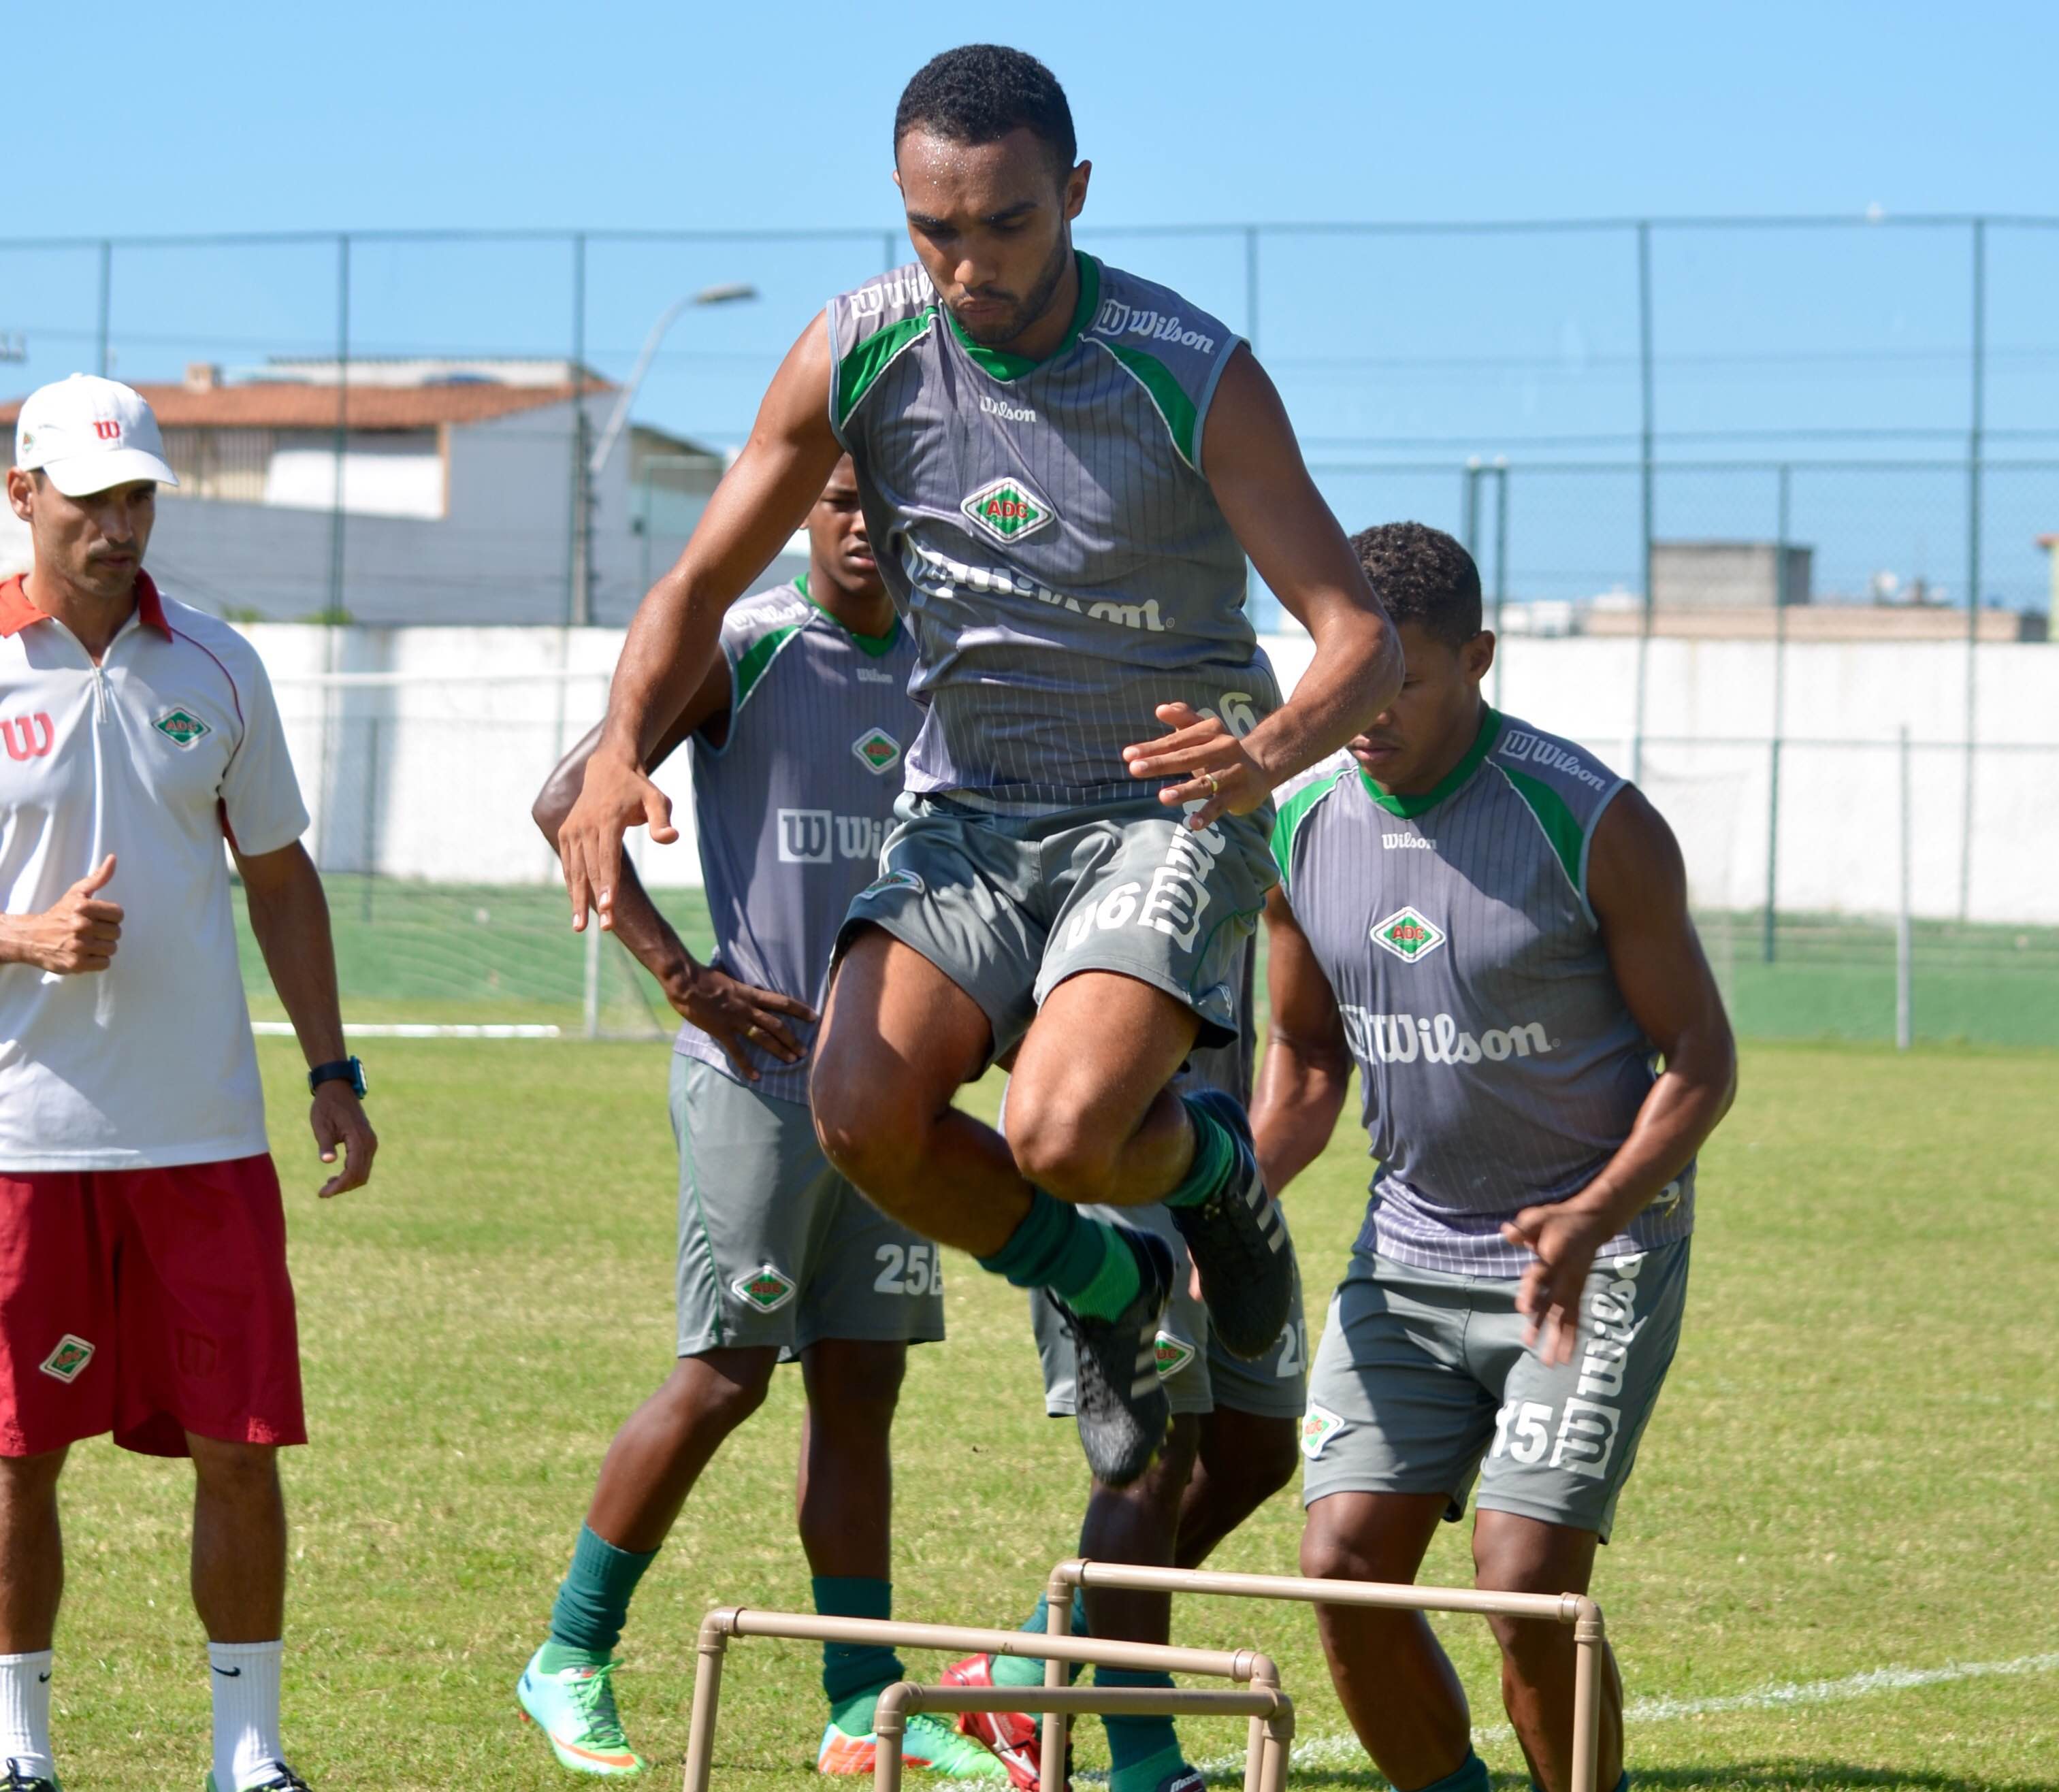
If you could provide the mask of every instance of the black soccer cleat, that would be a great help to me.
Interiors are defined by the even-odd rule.
[[[1133,1302],[1115,1320],[1102,1320],[1080,1316],[1046,1290],[1073,1343],[1076,1359],[1076,1419],[1084,1452],[1096,1480],[1112,1488],[1127,1487],[1144,1474],[1164,1442],[1170,1420],[1169,1404],[1157,1371],[1157,1330],[1169,1300],[1173,1275],[1173,1256],[1164,1239],[1118,1225],[1113,1229],[1137,1256],[1142,1286]]]
[[[1168,1207],[1198,1272],[1202,1296],[1214,1334],[1233,1356],[1246,1361],[1260,1360],[1274,1346],[1290,1316],[1295,1281],[1294,1252],[1283,1210],[1265,1188],[1257,1161],[1248,1117],[1242,1105],[1222,1091],[1209,1089],[1185,1097],[1191,1105],[1204,1107],[1232,1132],[1237,1159],[1225,1185],[1203,1203]]]
[[[17,1758],[9,1757],[5,1761],[6,1777],[0,1779],[0,1792],[58,1792],[58,1782],[54,1778],[33,1775]]]

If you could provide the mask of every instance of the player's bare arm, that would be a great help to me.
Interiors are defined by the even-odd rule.
[[[658,982],[674,1010],[716,1039],[744,1078],[755,1082],[760,1074],[750,1062],[746,1043],[761,1046],[786,1063],[797,1062],[802,1053],[783,1016],[812,1022],[814,1012],[793,998],[743,982],[696,960],[651,899],[631,863],[623,859],[615,884],[611,930]],[[719,735],[727,718],[731,691],[728,666],[719,654],[684,708],[661,735],[647,758],[647,769],[655,770],[691,735],[704,731]],[[588,762],[602,738],[603,724],[598,724],[554,767],[532,806],[532,818],[555,850],[560,831],[576,800]]]
[[[1225,368],[1203,432],[1203,465],[1218,506],[1261,577],[1315,639],[1315,655],[1289,699],[1239,739],[1225,719],[1203,716],[1184,703],[1161,706],[1157,716],[1173,732],[1126,751],[1133,777],[1181,779],[1159,793],[1166,805],[1203,802],[1192,823],[1198,829],[1225,813],[1248,814],[1260,807],[1276,786],[1317,763],[1367,728],[1400,688],[1404,660],[1397,638],[1341,529],[1309,476],[1277,391],[1249,350],[1240,347]]]
[[[116,858],[110,854],[90,873],[74,884],[47,910],[32,914],[0,914],[0,964],[18,962],[59,975],[105,971],[117,948],[124,912],[121,904],[99,896],[114,874]]]
[[[1611,970],[1627,1006],[1665,1061],[1623,1145],[1588,1187],[1561,1204],[1526,1209],[1502,1228],[1509,1241],[1528,1245],[1537,1258],[1524,1276],[1518,1306],[1531,1321],[1530,1338],[1547,1362],[1570,1362],[1577,1340],[1580,1300],[1595,1252],[1639,1214],[1691,1161],[1727,1111],[1735,1093],[1737,1053],[1722,1001],[1688,914],[1684,862],[1671,828],[1642,793],[1628,786],[1611,802],[1596,822],[1590,853],[1589,892]]]
[[[1329,1141],[1347,1097],[1352,1065],[1335,994],[1279,886],[1268,894],[1265,914],[1270,1025],[1251,1112],[1257,1153],[1268,1188],[1278,1193],[1320,1156]]]
[[[298,840],[270,853],[234,855],[245,890],[251,927],[310,1069],[346,1057],[328,906],[318,872]],[[333,1164],[341,1149],[344,1165],[318,1191],[325,1198],[362,1186],[368,1179],[378,1142],[357,1096],[348,1083],[333,1080],[321,1083],[313,1095],[309,1121],[323,1163]]]
[[[774,376],[744,449],[719,486],[677,563],[647,592],[633,620],[611,683],[607,715],[578,797],[560,830],[558,845],[576,931],[594,912],[607,929],[622,866],[621,839],[626,828],[642,822],[661,844],[675,840],[668,800],[648,777],[648,757],[671,719],[679,715],[716,658],[721,619],[805,521],[842,451],[829,424],[830,355],[824,321],[819,315],[805,329]]]

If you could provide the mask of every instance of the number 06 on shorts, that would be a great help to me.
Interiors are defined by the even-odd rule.
[[[671,1074],[671,1113],[679,1146],[678,1355],[688,1357],[723,1348],[776,1346],[786,1361],[823,1339],[917,1343],[943,1338],[942,1265],[937,1248],[878,1211],[822,1157],[806,1105],[765,1096],[702,1061],[675,1054]]]

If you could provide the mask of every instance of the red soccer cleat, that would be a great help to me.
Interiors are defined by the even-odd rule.
[[[1039,1792],[1041,1760],[1041,1725],[1038,1718],[1022,1712],[966,1713],[958,1715],[959,1731],[984,1746],[1002,1762],[1016,1792]],[[994,1685],[991,1655],[978,1653],[954,1663],[943,1672],[942,1684],[985,1688]],[[1069,1772],[1065,1792],[1071,1792]]]

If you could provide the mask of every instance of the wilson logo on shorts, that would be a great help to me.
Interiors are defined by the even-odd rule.
[[[181,708],[176,708],[153,721],[153,727],[182,749],[189,747],[213,731],[205,722]]]
[[[1037,531],[1053,521],[1055,514],[1051,507],[1023,480],[1006,476],[984,487],[966,499],[961,507],[962,513],[983,532],[1005,546]]]
[[[1300,1424],[1300,1444],[1303,1455],[1310,1460],[1319,1459],[1329,1440],[1347,1428],[1347,1423],[1341,1416],[1318,1404],[1309,1405]]]
[[[735,1294],[761,1312],[770,1313],[783,1307],[792,1299],[796,1291],[796,1284],[769,1263],[739,1278],[731,1284]]]
[[[1404,962],[1418,962],[1443,944],[1448,936],[1412,906],[1406,906],[1374,925],[1370,936],[1373,942]]]
[[[1163,1382],[1181,1372],[1193,1360],[1197,1353],[1193,1346],[1161,1330],[1157,1333],[1154,1345],[1155,1362],[1158,1377]]]
[[[91,1360],[96,1348],[92,1343],[67,1332],[39,1366],[42,1372],[66,1384],[74,1382]]]
[[[876,775],[885,775],[898,764],[902,755],[899,743],[883,730],[876,727],[862,734],[852,743],[852,751],[869,771]]]

